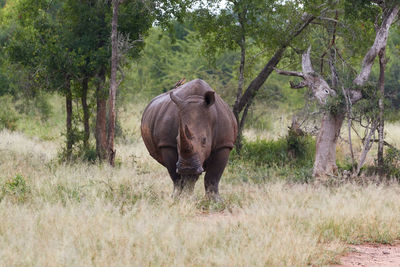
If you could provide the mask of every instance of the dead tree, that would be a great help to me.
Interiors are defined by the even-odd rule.
[[[337,112],[333,112],[326,110],[322,119],[321,126],[316,142],[316,153],[313,171],[313,176],[322,178],[328,176],[337,174],[336,155],[336,145],[340,132],[344,118],[345,110]],[[381,25],[377,27],[375,40],[363,59],[361,69],[359,73],[353,81],[353,88],[348,88],[349,96],[352,105],[362,98],[362,94],[361,90],[369,78],[374,60],[382,49],[385,49],[390,27],[399,11],[399,4],[396,4],[384,10],[383,15],[383,19]],[[325,105],[328,97],[337,95],[328,84],[323,77],[316,73],[313,69],[310,58],[310,47],[302,58],[302,72],[298,72],[281,70],[276,70],[278,74],[301,77],[304,80],[298,84],[291,83],[291,87],[295,89],[306,87],[310,88],[313,94],[320,104]]]

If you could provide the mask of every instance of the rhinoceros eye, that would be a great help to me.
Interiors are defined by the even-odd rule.
[[[206,144],[206,137],[203,137],[201,140],[201,144],[204,145]]]

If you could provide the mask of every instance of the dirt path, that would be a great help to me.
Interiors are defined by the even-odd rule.
[[[343,256],[340,260],[341,265],[334,265],[337,267],[351,267],[355,266],[360,267],[375,267],[379,266],[392,267],[400,267],[400,243],[398,243],[394,245],[368,244],[350,246],[350,251],[347,255]]]

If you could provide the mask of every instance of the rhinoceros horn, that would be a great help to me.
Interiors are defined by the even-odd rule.
[[[185,153],[189,153],[193,151],[193,146],[191,143],[190,139],[194,138],[188,127],[185,123],[185,125],[184,128],[182,124],[181,123],[179,127],[180,135],[180,147],[181,151]]]

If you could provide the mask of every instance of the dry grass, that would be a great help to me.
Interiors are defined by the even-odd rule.
[[[191,266],[217,265],[228,266],[287,266],[324,265],[335,261],[335,257],[344,251],[346,243],[354,243],[366,241],[379,242],[391,242],[400,237],[400,188],[399,184],[359,186],[348,184],[332,188],[319,187],[303,184],[290,184],[279,182],[257,184],[249,183],[230,183],[229,175],[234,172],[235,166],[229,166],[220,188],[225,204],[209,203],[203,199],[204,190],[200,180],[193,197],[174,202],[171,197],[172,185],[166,171],[148,156],[142,143],[133,140],[117,148],[122,166],[112,169],[103,165],[90,165],[83,163],[72,165],[58,164],[56,160],[57,147],[55,143],[31,139],[21,134],[2,131],[0,138],[0,265],[73,266],[97,265],[106,266],[123,266],[127,265],[146,266]]]

